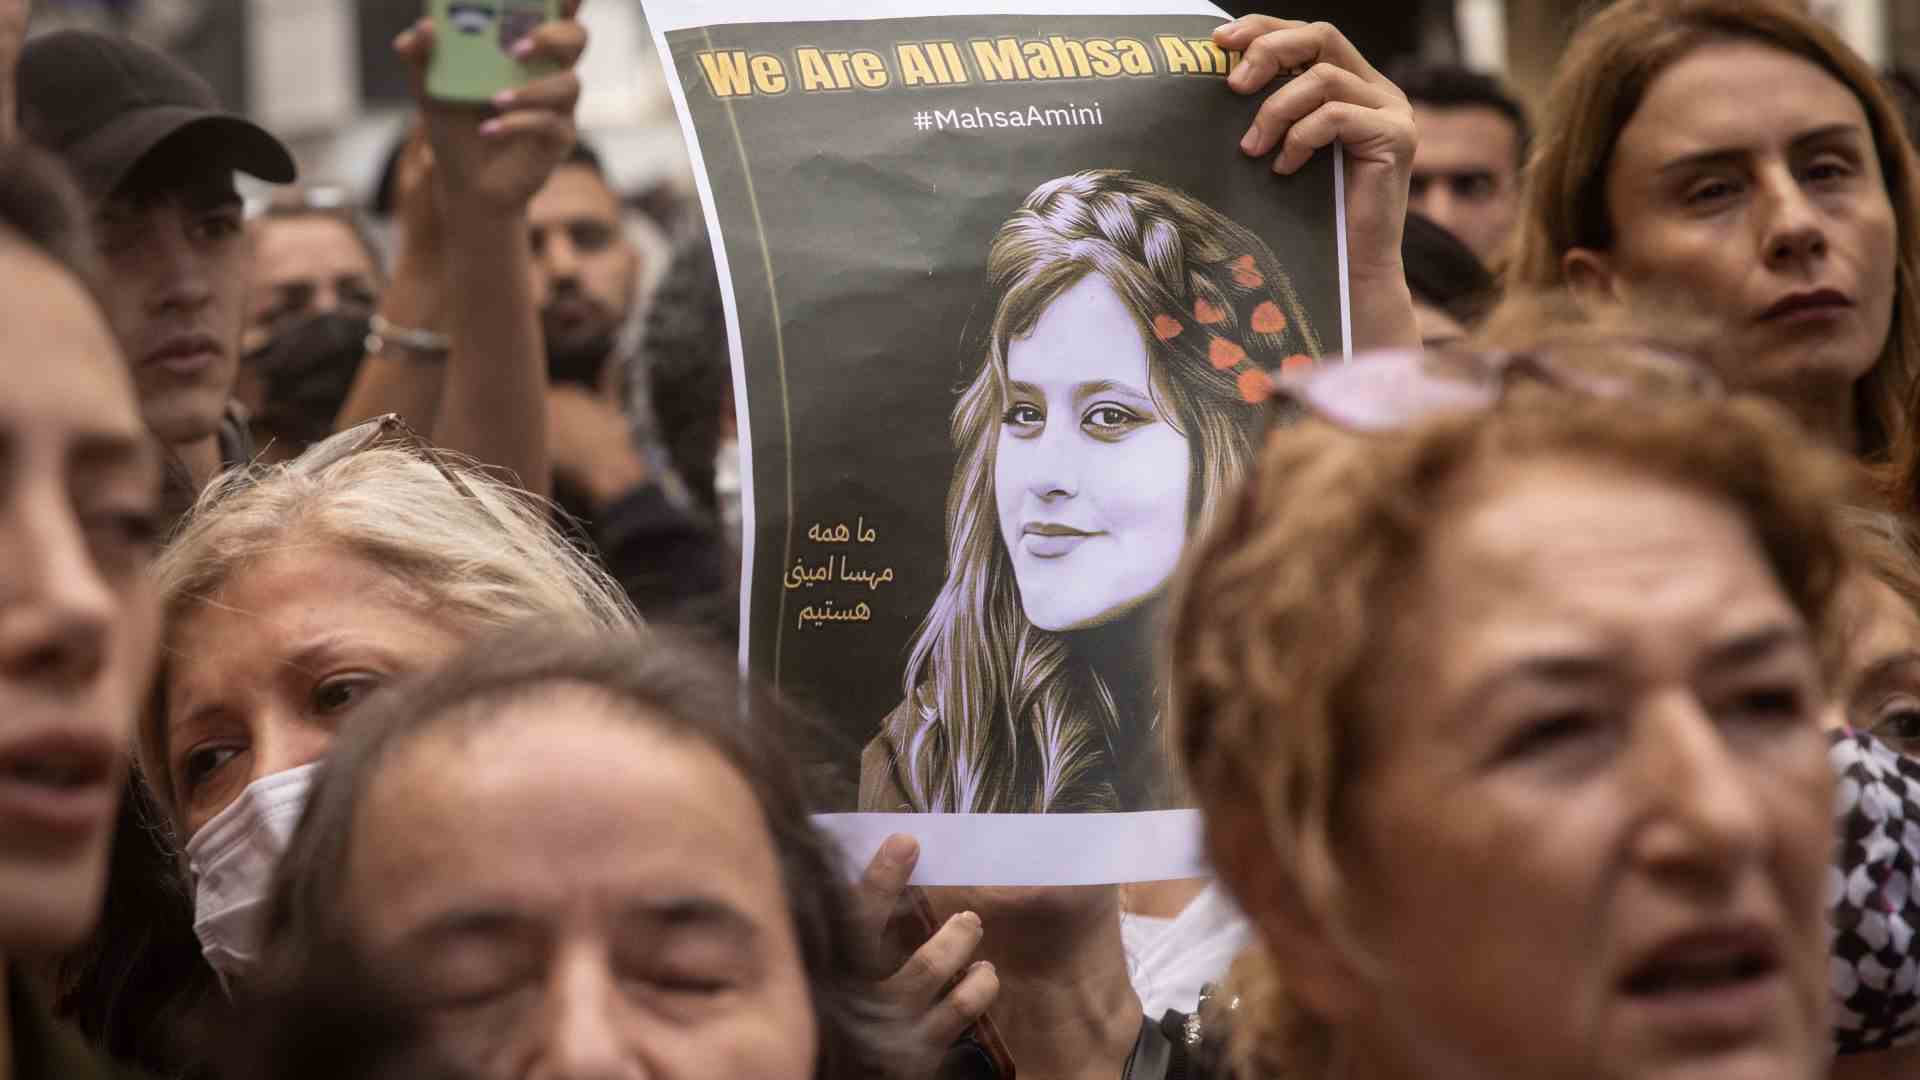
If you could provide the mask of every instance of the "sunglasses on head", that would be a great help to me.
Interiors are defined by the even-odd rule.
[[[1651,342],[1624,341],[1511,352],[1495,351],[1392,349],[1359,354],[1345,362],[1268,376],[1272,390],[1269,406],[1296,406],[1339,427],[1361,433],[1399,430],[1442,415],[1485,411],[1494,407],[1516,386],[1528,383],[1585,397],[1615,399],[1677,394],[1718,398],[1725,393],[1720,379],[1696,357]]]
[[[406,447],[430,463],[455,489],[468,498],[479,498],[460,477],[441,452],[404,422],[398,414],[389,413],[338,432],[310,446],[287,465],[288,469],[301,474],[318,473],[360,452],[384,443],[394,442]]]
[[[308,476],[317,474],[363,451],[382,445],[399,445],[430,464],[460,495],[484,508],[485,503],[460,476],[449,459],[426,439],[404,422],[398,414],[389,413],[342,430],[313,444],[297,456],[277,467],[297,475]],[[202,503],[197,512],[204,513],[258,482],[264,474],[258,470],[247,470],[221,485],[211,501]]]

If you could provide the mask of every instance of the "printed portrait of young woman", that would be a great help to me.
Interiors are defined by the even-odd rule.
[[[862,753],[859,801],[862,811],[1000,813],[1136,811],[1186,805],[1165,767],[1159,729],[1164,693],[1151,660],[1158,602],[1190,535],[1247,469],[1264,416],[1268,371],[1314,363],[1321,343],[1276,254],[1251,231],[1182,192],[1123,171],[1099,170],[1061,176],[1037,187],[998,229],[987,256],[994,309],[984,355],[952,412],[951,435],[958,456],[946,504],[946,581],[910,645],[901,701]]]

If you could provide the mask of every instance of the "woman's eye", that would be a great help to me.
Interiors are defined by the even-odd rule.
[[[709,997],[725,992],[733,987],[733,981],[710,971],[677,964],[662,964],[656,961],[630,968],[625,976],[633,985],[655,992],[687,998]]]
[[[1598,718],[1592,713],[1579,710],[1568,710],[1544,715],[1528,722],[1500,749],[1499,757],[1503,760],[1515,760],[1536,756],[1577,741],[1598,732],[1600,728]]]
[[[191,793],[210,780],[245,748],[228,744],[204,746],[190,751],[183,761],[181,770],[184,793]]]
[[[1794,687],[1780,686],[1753,689],[1737,695],[1732,703],[1733,712],[1740,718],[1767,722],[1800,720],[1805,715],[1804,698],[1800,690]]]
[[[1816,181],[1843,179],[1853,174],[1853,169],[1850,163],[1834,157],[1825,157],[1814,162],[1807,168],[1807,178]]]
[[[1705,205],[1720,201],[1732,195],[1736,189],[1732,183],[1722,180],[1712,180],[1698,184],[1688,190],[1685,200],[1688,205],[1695,206]]]
[[[1043,425],[1045,420],[1044,414],[1034,405],[1023,403],[1017,403],[1008,408],[1002,418],[1003,425],[1012,427],[1031,428]]]
[[[729,984],[722,980],[694,976],[667,974],[656,979],[656,985],[667,992],[692,996],[709,996],[720,993],[729,988]]]
[[[1145,421],[1142,417],[1130,410],[1114,405],[1099,405],[1088,411],[1082,422],[1097,434],[1118,434],[1142,425]]]
[[[1890,698],[1873,711],[1870,728],[1871,732],[1884,741],[1897,744],[1903,751],[1920,745],[1920,700],[1910,695],[1901,694]]]
[[[448,1012],[457,1013],[488,1009],[509,1001],[521,992],[537,986],[537,980],[520,978],[516,976],[500,976],[478,980],[466,979],[448,984],[434,985],[426,997],[431,1008]]]
[[[325,680],[316,686],[312,694],[314,712],[321,715],[337,714],[357,706],[379,685],[379,680],[369,675],[347,675]]]

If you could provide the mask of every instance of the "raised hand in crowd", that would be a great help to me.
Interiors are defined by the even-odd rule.
[[[1244,54],[1227,81],[1238,94],[1259,94],[1283,78],[1261,106],[1240,147],[1254,158],[1274,153],[1273,171],[1287,175],[1299,169],[1317,152],[1339,141],[1346,159],[1346,219],[1354,349],[1418,345],[1420,338],[1402,264],[1401,247],[1416,138],[1411,105],[1397,87],[1374,68],[1338,29],[1326,23],[1309,23],[1251,14],[1217,28],[1212,38],[1217,46]]]
[[[395,50],[409,67],[431,162],[409,161],[412,202],[430,185],[430,205],[407,210],[409,225],[421,225],[416,215],[439,210],[439,231],[409,231],[417,275],[440,274],[444,337],[430,327],[399,324],[388,316],[375,333],[382,347],[404,353],[403,363],[440,360],[448,365],[429,432],[437,444],[514,473],[528,490],[544,495],[551,483],[545,390],[545,354],[538,320],[526,215],[527,204],[571,149],[575,136],[572,114],[581,87],[573,68],[586,46],[586,31],[575,18],[579,0],[567,0],[561,19],[540,26],[514,47],[520,59],[550,63],[561,70],[500,94],[485,108],[435,101],[425,91],[425,74],[434,46],[432,21],[425,19],[396,38]],[[368,365],[342,413],[343,422],[423,403],[419,381],[403,378],[394,397],[381,391],[393,374],[377,361]],[[402,297],[430,290],[433,280],[403,288]],[[422,297],[418,313],[431,318],[435,302]]]
[[[992,964],[973,959],[986,931],[977,913],[959,912],[948,918],[923,944],[900,960],[900,967],[882,984],[881,993],[910,1018],[917,1075],[932,1076],[953,1044],[988,1012],[1001,988]],[[911,877],[920,855],[917,840],[901,833],[889,837],[875,854],[856,886],[857,914],[869,940],[880,941],[886,937],[889,923],[897,918],[910,925],[913,912],[904,909]]]
[[[517,217],[571,149],[576,136],[572,114],[580,92],[580,81],[573,68],[587,47],[587,33],[576,17],[581,0],[567,0],[561,19],[541,24],[513,47],[513,54],[526,63],[547,63],[562,69],[495,95],[490,110],[437,100],[426,94],[425,78],[434,47],[433,21],[424,18],[396,39],[395,50],[410,68],[426,134],[433,149],[445,208],[462,224],[491,217]]]

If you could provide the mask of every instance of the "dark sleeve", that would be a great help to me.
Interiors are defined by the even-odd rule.
[[[588,531],[606,566],[644,617],[716,631],[730,641],[736,637],[738,620],[734,554],[715,524],[674,504],[659,486],[648,483],[609,503],[595,515]]]

